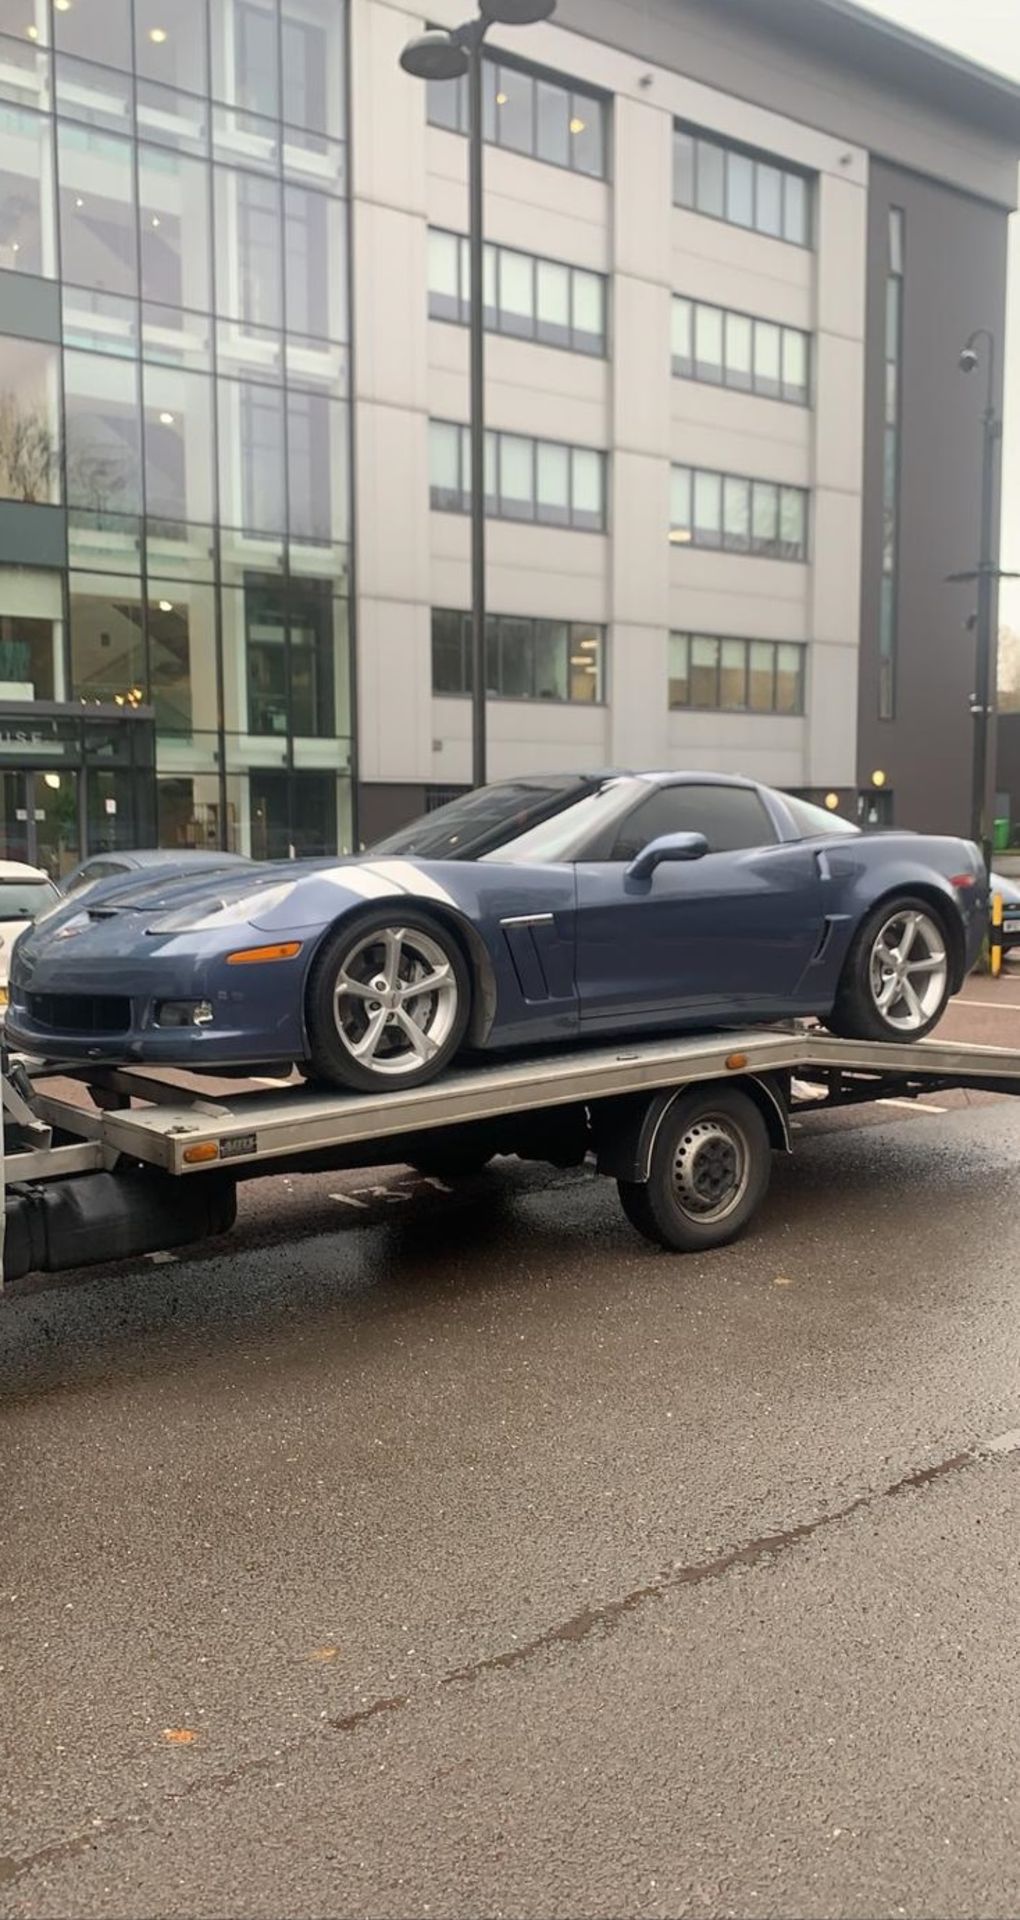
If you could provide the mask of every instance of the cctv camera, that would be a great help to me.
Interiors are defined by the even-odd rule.
[[[978,365],[978,356],[973,348],[967,347],[962,350],[959,356],[959,366],[962,371],[967,372],[973,371]]]

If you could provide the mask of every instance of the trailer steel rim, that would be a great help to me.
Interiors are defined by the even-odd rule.
[[[681,1211],[691,1219],[705,1224],[725,1219],[742,1201],[750,1176],[750,1157],[747,1140],[739,1124],[729,1116],[708,1114],[689,1125],[675,1150],[673,1164],[673,1189],[676,1202]]]
[[[334,987],[334,1016],[338,1035],[352,1058],[381,1076],[399,1076],[431,1060],[449,1038],[458,1010],[458,985],[448,955],[438,941],[421,929],[396,926],[374,929],[354,945],[345,956]]]
[[[934,918],[916,907],[896,909],[885,922],[873,943],[869,964],[869,981],[874,1006],[891,1029],[906,1033],[922,1029],[938,1012],[944,999],[949,971],[945,938]]]

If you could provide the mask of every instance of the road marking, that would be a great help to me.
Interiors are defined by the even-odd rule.
[[[1008,1455],[1020,1450],[1020,1428],[1014,1428],[984,1443],[984,1452],[995,1455]]]
[[[1020,1002],[1010,1003],[993,1000],[986,1001],[967,998],[956,998],[950,1004],[954,1006],[963,1006],[987,1010],[1020,1012]]]
[[[936,1114],[944,1114],[948,1109],[941,1105],[924,1102],[918,1099],[888,1097],[875,1102],[879,1104],[914,1111]]]

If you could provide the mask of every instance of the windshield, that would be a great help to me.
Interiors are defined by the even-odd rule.
[[[811,838],[836,834],[858,835],[860,830],[856,825],[838,814],[785,793],[781,796],[802,837]]]
[[[487,861],[540,864],[567,861],[579,857],[601,831],[611,827],[631,809],[639,792],[646,789],[640,781],[631,778],[622,778],[605,784],[597,792],[585,795],[549,819],[542,821],[512,840],[481,856]]]
[[[518,781],[488,786],[463,794],[368,848],[371,855],[396,855],[435,859],[462,859],[515,838],[535,822],[563,809],[575,794],[584,793],[587,784],[580,775],[558,778]]]
[[[55,887],[48,881],[0,881],[0,921],[23,920],[33,920],[47,907],[59,901],[60,897]]]

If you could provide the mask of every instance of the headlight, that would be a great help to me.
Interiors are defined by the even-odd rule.
[[[285,902],[294,889],[294,882],[287,882],[275,887],[260,889],[237,900],[202,911],[196,906],[184,907],[152,923],[147,930],[152,934],[198,932],[247,923],[255,911],[261,916],[274,911]]]

